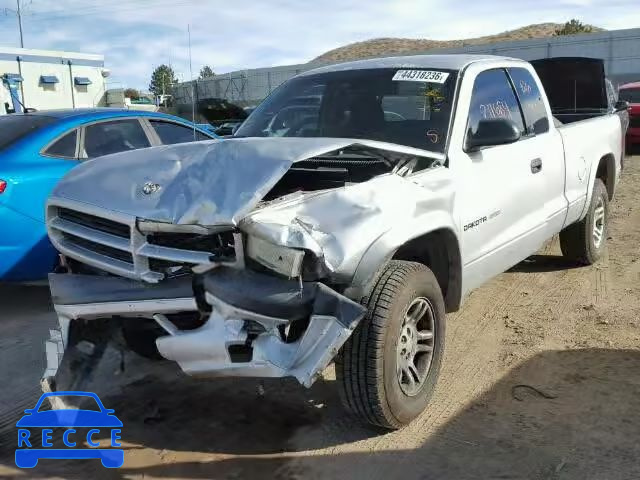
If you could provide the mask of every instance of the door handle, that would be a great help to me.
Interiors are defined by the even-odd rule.
[[[539,173],[542,169],[542,162],[540,158],[536,158],[531,161],[530,167],[531,169],[531,173],[534,174]]]

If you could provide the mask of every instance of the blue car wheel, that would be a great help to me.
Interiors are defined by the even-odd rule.
[[[32,451],[24,449],[26,450],[15,450],[15,464],[21,468],[33,468],[37,465],[39,458],[37,452]]]
[[[105,449],[101,451],[101,462],[104,467],[109,468],[118,468],[122,466],[124,462],[124,450],[111,450]]]

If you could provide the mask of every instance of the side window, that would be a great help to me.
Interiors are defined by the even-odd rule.
[[[153,120],[149,120],[163,144],[173,144],[190,142],[204,140],[210,140],[211,138],[197,131],[194,141],[194,130],[185,126],[169,122]]]
[[[541,93],[532,75],[525,68],[509,68],[508,71],[511,77],[523,110],[527,129],[527,133],[541,134],[549,131],[549,121]]]
[[[50,146],[44,153],[45,155],[55,157],[68,158],[72,159],[76,157],[77,129],[66,134]]]
[[[476,78],[473,89],[469,114],[468,125],[468,129],[475,132],[477,129],[479,121],[483,119],[506,118],[514,121],[520,130],[524,132],[524,126],[519,106],[512,87],[504,70],[500,69],[494,69],[482,72]]]
[[[143,148],[150,147],[149,141],[140,123],[137,119],[125,119],[98,123],[87,126],[85,130],[85,148],[88,158],[92,158],[115,153]]]

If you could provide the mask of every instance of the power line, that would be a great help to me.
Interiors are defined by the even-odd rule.
[[[33,15],[37,18],[32,18],[30,22],[54,21],[102,15],[117,13],[129,13],[141,11],[148,11],[154,8],[185,5],[195,3],[200,3],[196,0],[146,0],[150,2],[142,5],[127,5],[120,7],[115,7],[112,5],[106,6],[102,4],[93,7],[82,9],[65,9],[64,11],[52,10],[41,12],[34,12]]]

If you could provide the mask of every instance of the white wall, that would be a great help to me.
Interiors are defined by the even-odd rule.
[[[8,49],[0,48],[0,77],[5,73],[19,74],[19,63],[22,70],[22,76],[24,80],[22,85],[23,101],[26,107],[42,110],[65,108],[72,108],[74,104],[76,108],[100,106],[104,104],[105,82],[102,76],[104,61],[102,56],[94,55],[86,55],[67,52],[57,52],[22,49]],[[87,86],[79,86],[74,84],[74,77],[88,77],[92,83]],[[43,84],[39,81],[41,76],[56,76],[59,81],[55,84]],[[15,58],[19,56],[23,59],[20,63]],[[71,61],[71,72],[69,67]]]

